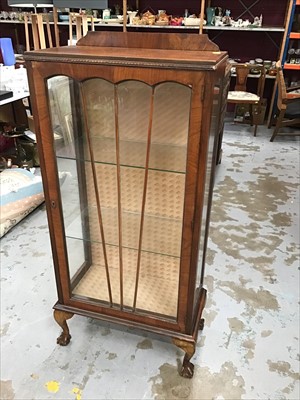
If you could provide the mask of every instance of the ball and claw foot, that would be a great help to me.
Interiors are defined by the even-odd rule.
[[[68,326],[66,321],[71,318],[72,318],[74,314],[72,313],[58,310],[54,310],[54,318],[55,320],[62,329],[63,330],[60,335],[57,339],[56,343],[62,346],[65,346],[69,344],[71,337]]]
[[[62,332],[60,336],[57,339],[57,344],[58,344],[62,346],[67,346],[69,343],[71,339],[71,335],[69,334],[65,334],[67,333]]]
[[[191,379],[193,377],[194,373],[194,364],[189,361],[184,361],[182,367],[180,371],[180,374],[182,377]]]

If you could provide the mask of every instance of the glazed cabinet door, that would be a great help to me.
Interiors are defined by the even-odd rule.
[[[99,78],[93,78],[80,82],[65,76],[56,76],[46,80],[57,167],[59,175],[65,242],[67,251],[70,298],[74,300],[137,314],[146,315],[176,322],[178,312],[184,207],[187,166],[187,150],[191,113],[192,86],[170,81],[150,85],[140,80],[130,79],[115,83]]]

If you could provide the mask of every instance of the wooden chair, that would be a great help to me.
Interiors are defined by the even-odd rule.
[[[26,51],[30,51],[31,47],[30,42],[30,28],[31,26],[32,34],[33,46],[34,50],[44,49],[48,47],[53,48],[53,43],[50,22],[49,18],[49,14],[45,13],[41,13],[33,14],[25,13],[24,16],[25,33],[26,47]],[[59,40],[58,21],[57,10],[54,6],[53,11],[54,31],[55,39],[55,43],[56,47],[59,47]],[[46,26],[46,36],[45,31],[44,26]],[[31,23],[29,22],[31,18]]]
[[[259,123],[258,119],[260,114],[262,105],[266,74],[264,66],[260,65],[234,64],[231,66],[236,68],[236,83],[233,91],[228,92],[227,102],[237,104],[248,104],[249,106],[250,122],[251,126],[255,125],[254,132],[254,136],[256,136],[258,123]],[[249,74],[252,69],[259,71],[256,94],[247,90],[247,82]],[[254,110],[254,106],[256,106],[256,110]]]
[[[86,35],[89,29],[88,19],[89,20],[91,21],[91,30],[94,31],[95,29],[94,24],[94,20],[93,16],[88,16],[84,14],[83,15],[79,15],[74,13],[69,13],[69,44],[73,46],[73,31],[74,23],[75,21],[76,35],[76,41],[77,41],[82,37]]]
[[[279,132],[281,127],[296,125],[296,124],[300,126],[300,93],[290,93],[291,89],[293,91],[300,88],[294,86],[290,88],[286,88],[284,77],[280,61],[277,61],[276,66],[277,73],[276,78],[278,91],[277,92],[277,110],[274,115],[273,120],[276,124],[270,141],[273,142],[276,136],[300,136],[300,130],[292,132]]]

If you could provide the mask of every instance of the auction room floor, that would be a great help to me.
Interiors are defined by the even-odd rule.
[[[17,400],[34,399],[90,400],[111,399],[224,399],[228,400],[243,399],[284,399],[295,400],[300,398],[299,379],[299,183],[300,137],[278,137],[274,143],[269,142],[271,132],[260,127],[256,138],[252,136],[253,129],[227,122],[224,136],[222,164],[217,167],[205,284],[209,293],[204,317],[206,321],[204,331],[199,336],[197,350],[194,357],[195,373],[191,381],[178,376],[178,365],[182,360],[182,352],[167,340],[151,334],[124,328],[75,315],[69,322],[72,338],[68,347],[61,347],[55,343],[60,330],[52,316],[52,306],[57,301],[45,207],[41,206],[1,239],[1,399]]]

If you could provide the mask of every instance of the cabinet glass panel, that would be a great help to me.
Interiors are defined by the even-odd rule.
[[[175,319],[177,315],[178,291],[187,149],[190,113],[191,88],[174,82],[164,82],[152,87],[140,81],[130,80],[114,84],[103,79],[95,78],[79,83],[65,77],[56,77],[48,80],[49,97],[58,100],[50,102],[52,126],[54,133],[58,169],[62,177],[61,182],[62,202],[72,296],[139,313],[149,313]],[[61,107],[59,101],[61,95],[55,92],[64,89]]]
[[[205,263],[205,256],[204,252],[206,249],[206,244],[208,232],[208,228],[207,224],[209,220],[210,206],[209,201],[211,198],[210,193],[213,189],[213,181],[214,177],[213,172],[213,167],[216,162],[213,158],[216,154],[216,150],[218,143],[219,130],[221,129],[220,123],[222,122],[221,114],[223,110],[225,113],[226,101],[222,101],[222,80],[219,80],[215,85],[213,91],[213,99],[211,120],[207,153],[207,167],[205,177],[204,195],[203,200],[201,229],[199,237],[198,257],[197,276],[196,283],[195,300],[198,299],[198,292],[201,288],[203,284],[204,270],[203,259]],[[195,307],[198,302],[195,301]]]

